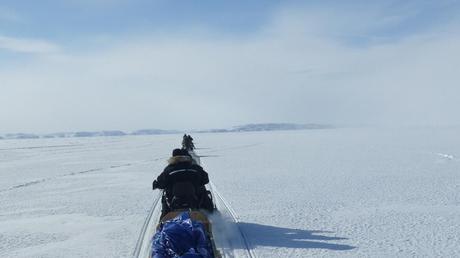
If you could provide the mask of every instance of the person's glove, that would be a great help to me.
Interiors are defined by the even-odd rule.
[[[158,188],[158,183],[155,179],[152,184],[152,189],[154,190]]]

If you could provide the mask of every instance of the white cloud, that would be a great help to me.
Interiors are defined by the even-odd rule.
[[[312,33],[304,33],[307,26],[323,26],[324,17],[319,17],[307,23],[298,10],[294,15],[284,10],[269,27],[249,38],[229,39],[218,38],[201,30],[192,37],[180,35],[132,37],[113,42],[107,42],[95,51],[40,56],[26,66],[0,70],[2,93],[0,97],[0,120],[10,122],[3,130],[19,130],[13,128],[32,128],[25,131],[37,130],[106,129],[131,129],[147,127],[174,128],[195,128],[227,126],[241,123],[275,121],[347,123],[444,124],[460,123],[456,110],[460,109],[456,67],[460,67],[460,37],[452,33],[426,33],[383,44],[376,44],[363,48],[351,47],[331,37]]]
[[[5,50],[13,52],[38,54],[50,53],[59,51],[59,46],[46,40],[34,39],[18,38],[2,36],[0,34],[0,50]]]

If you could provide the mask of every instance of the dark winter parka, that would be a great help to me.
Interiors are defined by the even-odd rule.
[[[172,188],[175,183],[182,182],[190,182],[194,185],[198,195],[202,194],[206,191],[205,186],[209,181],[208,173],[204,171],[202,167],[196,164],[194,164],[192,158],[189,156],[173,156],[168,160],[168,164],[160,175],[159,175],[154,183],[154,188],[165,189],[168,197],[171,197],[172,192]]]

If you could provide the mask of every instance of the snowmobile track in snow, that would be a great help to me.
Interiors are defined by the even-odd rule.
[[[133,257],[138,258],[138,257],[142,257],[141,254],[141,249],[145,247],[146,242],[148,247],[149,246],[148,244],[150,241],[149,237],[147,233],[149,226],[154,218],[153,214],[157,209],[160,202],[161,196],[161,194],[158,194],[155,198],[153,202],[152,206],[145,220],[137,241],[135,249],[133,253]]]
[[[53,180],[70,176],[74,176],[78,175],[107,170],[125,167],[131,166],[134,164],[130,163],[125,163],[127,164],[114,165],[108,166],[110,167],[94,168],[81,171],[73,172],[65,174],[58,175],[51,177],[39,179],[32,181],[27,182],[12,186],[8,188],[2,189],[0,189],[0,193],[9,191],[21,188],[27,187],[38,184]]]
[[[226,200],[219,192],[215,186],[211,181],[210,183],[211,191],[212,191],[214,198],[218,198],[224,206],[224,208],[228,211],[231,216],[232,219],[236,226],[245,246],[245,249],[247,253],[247,256],[251,258],[255,258],[257,257],[252,249],[249,241],[248,241],[246,236],[243,230],[241,229],[240,224],[239,218],[235,211],[231,207]]]

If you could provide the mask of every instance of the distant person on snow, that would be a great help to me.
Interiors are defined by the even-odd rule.
[[[209,183],[208,173],[200,166],[194,163],[191,157],[187,151],[183,149],[174,149],[172,153],[172,157],[168,160],[168,164],[163,171],[152,184],[152,189],[165,189],[162,199],[162,203],[163,207],[162,212],[162,216],[171,210],[185,208],[202,208],[212,212],[213,210],[213,204],[205,185]]]

